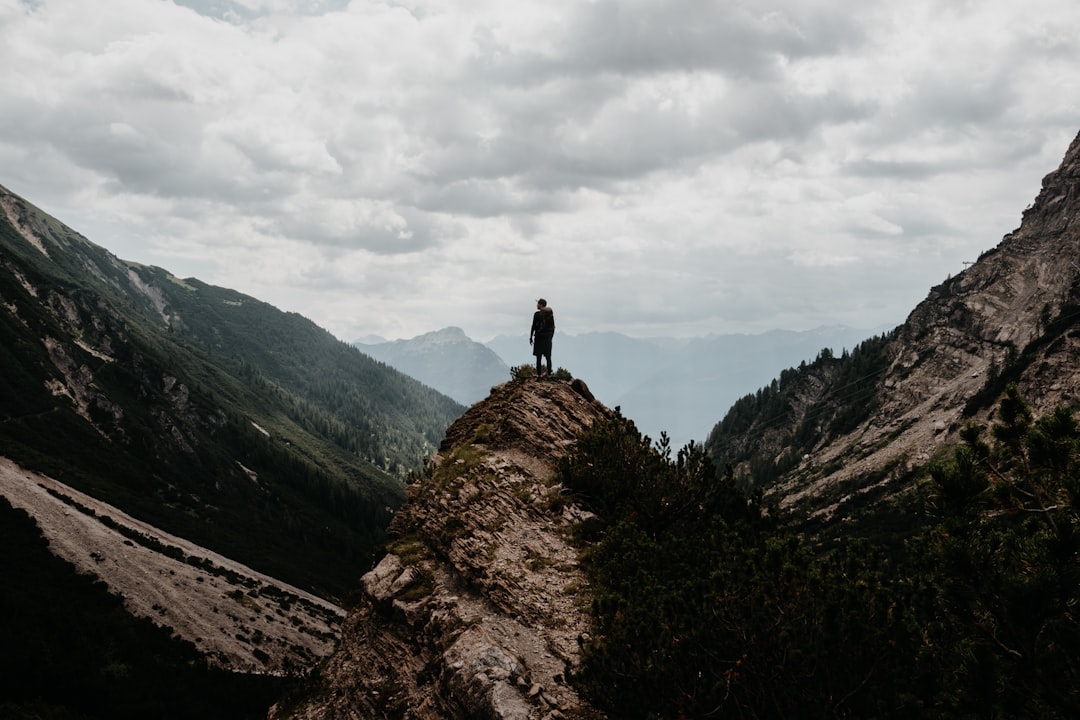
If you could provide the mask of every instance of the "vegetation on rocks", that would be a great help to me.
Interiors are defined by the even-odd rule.
[[[575,680],[600,708],[619,718],[734,717],[1075,717],[1080,710],[1076,657],[1080,651],[1080,630],[1074,610],[1080,598],[1080,522],[1073,504],[1079,488],[1080,427],[1065,407],[1036,422],[1014,390],[1003,401],[989,442],[974,425],[965,432],[965,443],[935,463],[919,529],[898,543],[851,539],[822,545],[767,516],[693,444],[673,456],[663,439],[655,445],[622,416],[594,425],[562,465],[563,480],[598,514],[594,524],[583,529],[585,563],[595,590],[596,636],[584,640],[585,658]]]
[[[530,364],[522,364],[510,368],[511,380],[533,379],[537,377],[536,368]],[[546,373],[541,377],[546,377],[564,381],[569,381],[573,379],[572,373],[560,366],[551,373]]]
[[[803,455],[823,443],[848,433],[872,414],[877,405],[876,387],[889,362],[887,350],[891,335],[883,335],[863,341],[850,352],[845,351],[838,357],[824,348],[812,362],[785,370],[769,385],[739,399],[709,434],[704,446],[720,467],[745,465],[745,483],[755,486],[767,486],[797,464]],[[821,392],[814,392],[818,387],[826,388]]]

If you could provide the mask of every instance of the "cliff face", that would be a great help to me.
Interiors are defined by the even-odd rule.
[[[408,487],[408,500],[392,521],[388,554],[363,578],[364,598],[346,620],[341,644],[324,669],[321,693],[298,708],[276,710],[277,718],[587,718],[599,716],[567,682],[567,673],[579,664],[579,638],[589,635],[590,588],[569,540],[569,530],[587,515],[564,497],[554,477],[557,461],[571,448],[577,434],[610,412],[581,385],[552,380],[517,380],[497,387],[450,427],[429,472]]]
[[[961,274],[932,289],[927,299],[916,307],[885,350],[888,368],[877,381],[875,412],[854,431],[822,443],[769,491],[783,507],[800,507],[818,515],[832,516],[851,500],[870,491],[887,494],[904,488],[884,487],[924,463],[943,445],[957,441],[957,432],[968,419],[986,423],[1005,380],[1015,382],[1037,416],[1075,399],[1080,377],[1080,222],[1080,135],[1071,144],[1060,167],[1045,177],[1038,198],[1023,214],[1022,224]],[[823,382],[805,384],[810,399],[844,396],[844,390]]]

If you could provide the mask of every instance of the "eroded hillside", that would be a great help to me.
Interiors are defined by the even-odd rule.
[[[72,564],[79,572],[99,578],[115,594],[121,597],[128,612],[171,629],[176,636],[193,644],[212,665],[239,672],[290,674],[305,672],[334,648],[345,611],[336,605],[147,524],[51,478],[24,469],[0,457],[0,495],[34,519],[48,543],[52,553]]]

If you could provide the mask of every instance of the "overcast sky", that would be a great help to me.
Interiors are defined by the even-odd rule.
[[[399,339],[455,324],[481,342],[499,333],[526,333],[537,296],[548,298],[563,331],[682,336],[848,325],[863,328],[897,325],[930,290],[1011,232],[1080,127],[1080,4],[1074,0],[780,0],[763,2],[606,0],[0,0],[0,182],[119,256],[238,290],[304,315],[348,342],[370,334]]]

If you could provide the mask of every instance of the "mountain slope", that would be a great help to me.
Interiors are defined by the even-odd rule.
[[[409,339],[378,343],[353,342],[354,346],[374,358],[414,378],[465,405],[470,405],[486,397],[492,387],[506,381],[509,376],[509,368],[491,349],[468,338],[460,328],[449,327]]]
[[[782,506],[806,511],[819,518],[850,516],[860,507],[911,488],[910,480],[942,446],[955,443],[965,421],[986,422],[1006,383],[1014,381],[1039,415],[1062,403],[1074,403],[1080,375],[1080,229],[1073,219],[1080,216],[1080,135],[1071,144],[1060,167],[1045,177],[1038,198],[1023,214],[1021,226],[959,275],[935,287],[895,332],[867,341],[845,357],[820,356],[815,363],[786,371],[773,384],[740,401],[712,431],[706,445],[713,456],[754,481],[769,485],[767,493]]]
[[[33,520],[0,497],[0,572],[5,580],[0,585],[0,635],[4,640],[4,652],[0,658],[0,718],[108,718],[112,720],[183,720],[197,717],[203,720],[264,720],[268,706],[296,681],[288,676],[236,672],[207,663],[193,644],[145,617],[137,617],[94,576],[76,573],[76,567],[55,555]],[[218,606],[227,613],[236,602],[228,598]],[[264,638],[244,634],[249,641]]]
[[[127,612],[169,628],[175,636],[192,644],[213,666],[235,671],[262,673],[294,673],[310,666],[333,649],[344,614],[343,608],[159,530],[48,477],[28,472],[0,457],[0,492],[13,506],[27,513],[37,524],[51,552],[69,563],[80,573],[98,578],[123,601]]]
[[[174,277],[163,270],[123,262],[17,196],[0,188],[0,385],[0,453],[31,470],[41,471],[154,525],[305,588],[337,596],[347,591],[381,537],[391,509],[403,500],[401,476],[428,456],[445,428],[463,409],[453,401],[366,357],[298,315],[283,312],[240,293]]]

